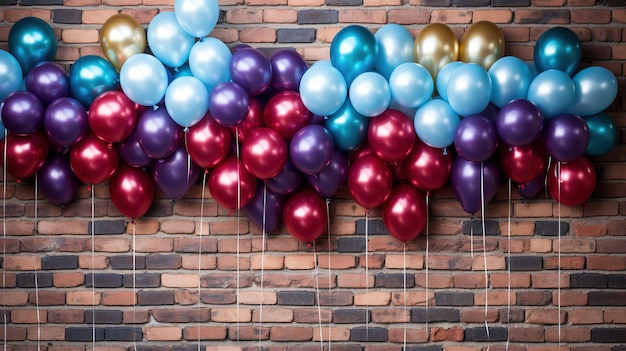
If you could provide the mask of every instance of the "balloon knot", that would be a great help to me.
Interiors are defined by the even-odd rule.
[[[228,216],[231,217],[233,216],[233,212],[234,213],[232,209],[229,209]]]
[[[134,217],[131,221],[131,222],[134,226],[136,223],[136,221]]]
[[[92,190],[92,185],[88,185],[88,186],[87,190],[90,191]]]
[[[432,191],[428,190],[426,192],[426,197],[431,197],[431,192]]]
[[[331,200],[331,198],[329,197],[327,198],[326,199],[326,204],[330,204]]]
[[[174,70],[174,72],[179,72],[179,67],[175,67]]]
[[[22,182],[21,178],[17,178],[16,181],[17,184],[21,184]]]
[[[474,213],[470,214],[470,219],[473,220],[476,218]]]
[[[156,111],[159,107],[159,106],[155,104],[154,106],[153,104],[153,110]]]
[[[210,169],[206,168],[205,167],[204,174],[209,174],[209,170]]]
[[[306,246],[309,250],[312,246],[312,243],[311,242],[307,242],[306,245]]]
[[[113,147],[113,142],[112,144],[111,142],[107,144],[107,149],[111,150]]]
[[[447,148],[443,148],[442,152],[443,150],[443,155],[445,156],[449,155],[448,154]]]
[[[188,127],[184,127],[183,130],[184,133],[186,133],[190,130],[189,129]]]
[[[519,188],[521,189],[525,189],[526,188],[526,184],[522,183],[523,184],[519,184]]]

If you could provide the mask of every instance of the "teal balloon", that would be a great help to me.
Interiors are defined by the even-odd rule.
[[[117,90],[119,87],[120,78],[119,74],[115,68],[110,62],[103,58],[95,55],[87,55],[76,60],[70,69],[69,75],[70,89],[73,97],[81,103],[87,110],[95,98],[102,93],[108,91]]]
[[[170,116],[176,123],[185,128],[190,127],[198,123],[205,115],[209,109],[209,95],[208,91],[202,82],[196,78],[191,76],[176,78],[169,85],[165,94],[165,106],[167,111]]]
[[[574,104],[570,107],[569,112],[580,116],[586,116],[595,114],[603,111],[611,105],[616,98],[618,90],[617,79],[608,69],[598,66],[592,66],[583,69],[574,75],[573,79],[575,90]]]
[[[575,96],[575,86],[573,81],[567,73],[556,69],[552,69],[539,73],[532,81],[528,90],[527,99],[536,104],[545,118],[551,118],[567,112],[574,102]]]
[[[0,119],[0,140],[3,140],[6,135],[6,130],[4,126],[4,125]]]
[[[364,116],[371,117],[377,116],[384,112],[389,107],[391,100],[391,91],[387,81],[381,74],[374,72],[365,72],[356,77],[350,86],[348,97],[355,110]]]
[[[511,56],[505,56],[495,61],[489,69],[488,72],[492,82],[491,102],[498,107],[501,108],[507,103],[513,100],[526,98],[532,77],[531,71],[526,63],[517,57]]]
[[[10,94],[21,89],[23,81],[23,74],[21,66],[15,57],[7,51],[0,50],[0,103]]]
[[[147,29],[147,42],[152,53],[156,57],[166,66],[175,68],[181,66],[188,60],[191,49],[195,42],[195,38],[184,30],[179,24],[175,14],[172,12],[161,12],[154,17],[150,22]]]
[[[208,37],[202,39],[194,44],[191,50],[189,58],[189,66],[194,76],[204,83],[209,91],[212,91],[214,87],[221,83],[231,81],[230,65],[232,54],[226,44],[217,38]]]
[[[176,0],[174,3],[174,13],[179,23],[184,30],[191,35],[197,38],[202,38],[207,36],[214,28],[218,20],[220,12],[219,5],[217,0]]]
[[[435,83],[436,85],[436,90],[438,94],[443,100],[448,101],[447,89],[449,80],[453,72],[458,68],[464,65],[466,63],[459,61],[454,61],[447,64],[438,72]]]
[[[24,73],[26,73],[35,65],[42,62],[54,60],[58,46],[56,35],[50,25],[44,20],[34,17],[26,17],[19,20],[11,27],[8,37],[8,47],[10,51],[20,64]]]
[[[121,88],[128,98],[139,105],[148,106],[153,106],[159,103],[163,98],[169,82],[167,70],[163,64],[155,57],[148,54],[141,53],[130,56],[124,63],[120,71],[120,80]]]
[[[316,64],[309,67],[302,76],[300,81],[299,90],[301,99],[306,108],[314,114],[322,116],[327,116],[333,114],[343,105],[347,98],[348,88],[345,79],[339,70],[332,65],[324,64]]]
[[[411,62],[407,62],[396,67],[389,78],[389,84],[391,91],[392,99],[399,104],[405,107],[412,108],[416,108],[423,104],[431,98],[434,90],[434,82],[431,75],[427,69],[418,63]]]
[[[350,25],[343,28],[336,34],[331,43],[330,50],[330,58],[333,66],[337,68],[343,75],[348,85],[360,74],[372,70],[374,67],[378,52],[378,43],[374,35],[365,27],[358,25]]]
[[[491,99],[492,85],[491,78],[485,69],[480,65],[473,63],[467,63],[458,68],[451,74],[447,87],[447,92],[448,102],[451,108],[458,114],[462,116],[468,116],[480,113],[487,107]]]
[[[554,69],[563,71],[572,77],[576,71],[581,61],[582,54],[581,43],[578,37],[571,29],[564,27],[554,27],[547,30],[540,36],[535,45],[534,52],[534,57],[535,65],[539,72]]]
[[[403,26],[393,23],[385,25],[378,29],[374,35],[378,43],[378,54],[375,61],[374,68],[386,78],[389,79],[393,71],[401,64],[409,62],[413,62],[413,50],[414,40],[410,32]]]
[[[592,115],[583,117],[587,124],[590,134],[590,140],[585,152],[586,155],[591,156],[601,156],[609,152],[617,142],[618,137],[618,133],[613,121],[606,113],[599,113]]]
[[[336,112],[329,116],[324,122],[325,127],[333,137],[335,147],[340,150],[348,153],[356,149],[360,146],[367,140],[367,136],[369,123],[369,118],[362,115],[357,112],[348,99]]]
[[[416,112],[414,120],[414,126],[418,137],[426,144],[435,148],[444,148],[449,146],[453,143],[455,134],[460,121],[460,117],[450,106],[447,102],[441,99],[433,99],[421,106]]]

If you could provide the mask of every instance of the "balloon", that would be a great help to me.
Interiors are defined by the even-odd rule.
[[[460,61],[459,61],[455,61],[447,64],[440,70],[437,76],[436,81],[436,87],[437,93],[442,100],[448,101],[448,97],[447,93],[448,83],[454,71],[462,66],[466,64]]]
[[[98,95],[93,101],[88,113],[88,119],[90,127],[94,134],[103,140],[109,142],[118,142],[124,140],[132,131],[135,127],[137,119],[133,102],[122,92],[118,91],[109,91]]]
[[[471,214],[475,213],[483,208],[483,200],[485,205],[495,197],[500,181],[500,170],[496,161],[492,158],[483,162],[474,162],[468,161],[461,157],[456,157],[453,163],[451,173],[451,182],[452,188],[464,211]]]
[[[546,180],[546,172],[544,171],[541,175],[530,181],[525,183],[517,184],[516,188],[519,194],[523,197],[527,199],[533,198],[539,194],[544,188],[544,184]]]
[[[48,142],[41,132],[36,132],[26,135],[8,134],[0,149],[2,151],[2,157],[7,157],[4,161],[6,165],[6,169],[7,173],[17,178],[25,178],[34,175],[44,164],[48,156],[49,150]],[[6,150],[4,149],[6,142]]]
[[[288,158],[285,164],[280,172],[274,177],[266,181],[268,189],[278,194],[284,195],[288,195],[293,193],[300,188],[303,178],[302,174],[294,165],[292,161]]]
[[[347,98],[348,88],[346,81],[341,72],[336,68],[331,65],[325,64],[315,64],[308,69],[303,75],[301,79],[299,89],[302,101],[306,108],[315,114],[326,116],[330,115],[337,111],[343,104]]]
[[[304,105],[299,93],[292,91],[284,91],[276,94],[269,99],[263,111],[263,120],[266,126],[276,131],[285,139],[290,139],[295,135],[297,131],[311,122],[313,115]]]
[[[545,118],[551,118],[562,113],[566,113],[575,102],[575,86],[573,80],[565,72],[553,69],[539,73],[532,81],[529,87],[527,98],[538,106]]]
[[[232,210],[242,208],[252,201],[256,190],[257,181],[245,168],[241,162],[234,156],[229,156],[221,163],[215,167],[209,175],[208,186],[212,196],[216,203],[221,206]]]
[[[369,144],[375,154],[382,159],[389,162],[398,162],[408,155],[413,147],[416,137],[415,129],[411,120],[400,111],[389,109],[372,120],[369,125],[368,132],[368,138]]]
[[[252,96],[258,95],[265,91],[270,85],[272,77],[272,68],[271,64],[264,54],[254,48],[244,48],[233,53],[230,63],[230,74],[233,81],[241,86]]]
[[[154,163],[152,167],[152,177],[159,190],[165,194],[169,199],[176,200],[181,199],[196,182],[200,174],[201,169],[194,163],[193,163],[183,145],[179,145],[170,156]]]
[[[266,233],[276,230],[281,222],[284,205],[286,200],[285,197],[270,190],[265,188],[264,184],[260,182],[257,182],[256,191],[252,199],[247,205],[243,207],[243,211],[253,223],[254,223]]]
[[[219,5],[217,0],[177,0],[174,4],[174,12],[179,23],[184,30],[194,37],[201,38],[205,37],[212,31],[216,24],[220,14]]]
[[[586,116],[595,114],[603,111],[611,105],[617,96],[618,88],[616,78],[611,71],[603,67],[596,66],[592,66],[583,69],[574,75],[573,80],[575,88],[574,104],[569,108],[569,112],[581,116]]]
[[[349,192],[356,202],[367,209],[375,208],[381,206],[389,196],[391,192],[393,184],[393,178],[390,170],[386,163],[375,155],[367,155],[353,163],[349,169],[347,183]]]
[[[459,115],[466,116],[479,113],[487,107],[491,99],[492,84],[490,76],[484,68],[474,63],[470,63],[461,66],[452,72],[447,87],[447,93],[448,101],[452,109]]]
[[[338,69],[342,74],[347,84],[351,84],[357,76],[374,68],[378,52],[378,45],[375,36],[365,27],[358,25],[350,25],[343,28],[334,36],[330,46],[330,57],[332,65]]]
[[[139,54],[144,52],[146,44],[146,36],[145,31],[141,24],[134,18],[127,14],[119,13],[108,18],[104,23],[100,31],[99,41],[101,49],[108,61],[119,71],[127,60],[134,55]]]
[[[178,78],[171,82],[167,88],[165,95],[165,106],[171,118],[182,127],[191,127],[200,121],[209,110],[209,94],[203,83],[195,77],[187,76]]]
[[[570,114],[562,114],[547,121],[544,129],[543,136],[546,152],[557,160],[565,162],[570,161],[582,155],[586,150],[590,140],[590,132],[587,124],[584,119],[576,115]]]
[[[500,166],[504,174],[516,183],[527,183],[538,177],[545,172],[547,161],[547,154],[541,140],[536,140],[530,144],[523,146],[515,146],[501,145],[498,153]]]
[[[151,206],[153,201],[155,192],[154,183],[148,172],[141,169],[121,164],[118,168],[109,181],[109,191],[112,202],[119,212],[125,216],[132,218],[137,218],[143,216]]]
[[[0,101],[2,101],[10,94],[20,89],[22,85],[23,72],[19,63],[15,57],[8,52],[0,49]]]
[[[61,66],[52,62],[43,62],[31,68],[25,78],[25,83],[26,89],[37,96],[44,106],[46,106],[59,97],[66,97],[70,96],[70,87],[69,76]]]
[[[239,84],[232,82],[225,82],[217,85],[210,94],[209,101],[209,110],[214,118],[222,125],[228,127],[233,127],[242,123],[248,114],[249,106],[249,98],[247,93]]]
[[[219,124],[210,114],[206,114],[200,122],[192,126],[185,134],[185,142],[189,155],[194,162],[202,168],[213,168],[227,157],[230,151],[232,138],[229,129]]]
[[[522,99],[518,99],[510,102],[503,106],[497,115],[496,126],[498,134],[504,143],[510,146],[524,146],[529,144],[539,137],[543,129],[543,124],[544,120],[543,116],[536,105],[528,100]]]
[[[148,109],[138,118],[136,126],[137,137],[141,147],[148,156],[154,159],[162,159],[168,157],[176,149],[183,137],[181,127],[173,121],[167,112],[165,108],[159,108],[155,110]]]
[[[373,117],[379,115],[387,109],[391,101],[391,92],[387,80],[381,75],[375,72],[366,72],[355,77],[350,85],[349,92],[349,98],[352,105],[357,112],[368,117]]]
[[[399,104],[405,107],[412,108],[416,108],[420,106],[430,99],[434,90],[434,84],[433,79],[429,72],[422,66],[416,63],[409,62],[403,63],[396,67],[390,75],[389,80],[389,85],[392,98]]]
[[[547,184],[548,191],[553,198],[560,203],[567,206],[577,206],[587,201],[593,192],[596,182],[596,174],[593,166],[589,160],[585,157],[581,157],[569,162],[554,162],[548,171]]]
[[[491,22],[487,21],[480,21],[472,24],[464,34],[459,42],[459,59],[464,62],[477,64],[481,66],[487,71],[493,63],[503,56],[505,43],[503,35],[498,26]]]
[[[304,176],[308,184],[321,196],[326,198],[330,198],[336,193],[338,189],[346,183],[349,166],[348,165],[348,157],[345,153],[335,149],[330,164],[319,172],[314,174],[308,174]]]
[[[582,52],[580,39],[577,36],[571,29],[563,27],[552,27],[547,30],[540,36],[535,45],[534,52],[534,62],[539,72],[554,69],[562,71],[571,76],[576,72],[581,61]]]
[[[151,165],[154,160],[148,156],[141,146],[139,140],[137,130],[135,128],[127,138],[123,140],[116,144],[116,146],[119,155],[122,160],[131,166],[140,168],[147,167]]]
[[[331,115],[324,121],[324,125],[333,137],[335,147],[340,150],[346,152],[351,152],[360,146],[367,138],[368,127],[370,119],[358,113],[353,107],[348,99],[341,108]]]
[[[488,72],[492,82],[491,102],[498,107],[501,108],[507,103],[513,100],[526,98],[530,84],[533,78],[529,69],[525,62],[518,58],[513,56],[507,56],[499,59],[493,63]]]
[[[270,84],[271,89],[278,92],[283,91],[299,91],[300,80],[306,71],[308,66],[304,59],[296,50],[288,49],[281,49],[272,54],[269,60],[271,65],[272,77]]]
[[[58,47],[57,38],[53,30],[47,22],[39,18],[33,17],[26,17],[19,20],[10,27],[8,38],[8,47],[9,51],[19,63],[24,74],[28,73],[31,68],[39,63],[54,60]]]
[[[427,102],[418,109],[415,115],[414,122],[414,126],[418,137],[428,145],[435,148],[443,148],[452,144],[457,127],[460,122],[460,117],[450,106],[445,100],[435,99]]]
[[[389,197],[382,206],[382,218],[384,224],[391,236],[405,243],[414,239],[425,229],[427,218],[427,210],[425,198],[419,191],[409,184],[401,184],[393,189]]]
[[[49,104],[44,113],[43,122],[44,129],[49,139],[58,145],[68,147],[73,145],[86,135],[89,130],[89,124],[87,111],[83,107],[80,102],[70,97],[60,97]]]
[[[168,75],[165,66],[155,57],[151,55],[140,53],[133,56],[126,60],[120,71],[120,81],[121,87],[125,94],[135,103],[146,106],[150,106],[158,104],[163,98],[166,92],[168,85]]]
[[[297,169],[306,174],[312,174],[317,173],[329,165],[332,159],[334,151],[334,143],[331,135],[322,125],[309,125],[302,128],[296,133],[291,141],[289,148],[290,157]]]
[[[438,23],[430,23],[423,28],[416,37],[414,45],[414,58],[415,62],[420,64],[426,68],[430,73],[434,80],[437,79],[439,71],[450,62],[457,61],[459,53],[459,46],[457,38],[453,31],[446,24]]]
[[[392,73],[399,65],[413,61],[413,50],[414,40],[410,32],[404,27],[398,24],[392,23],[388,23],[379,28],[374,35],[378,44],[378,53],[373,67],[387,79],[389,79]]]
[[[326,229],[328,224],[328,217],[326,213],[326,205],[323,199],[311,189],[303,189],[290,197],[286,202],[283,211],[283,220],[289,233],[295,238],[303,242],[311,242],[319,238]]]
[[[584,119],[589,129],[590,135],[590,140],[586,150],[585,149],[585,154],[589,156],[600,156],[609,152],[617,142],[618,138],[618,132],[611,118],[606,113],[599,113],[589,116],[585,116]]]
[[[111,144],[99,139],[94,133],[88,133],[85,137],[75,144],[70,153],[70,164],[73,171],[79,180],[87,184],[99,184],[109,179],[115,171],[118,165],[119,156],[117,151]]]
[[[101,57],[93,55],[88,55],[78,58],[70,68],[69,76],[71,95],[77,100],[88,110],[93,100],[100,94],[106,91],[117,90],[119,86],[120,78],[118,73],[113,65]]]
[[[205,84],[209,93],[217,85],[224,82],[230,81],[231,77],[229,68],[232,55],[230,50],[223,41],[216,38],[206,37],[195,43],[191,49],[189,56],[189,67],[193,75]]]
[[[78,180],[72,171],[69,161],[69,157],[62,155],[53,155],[48,159],[38,171],[38,184],[41,191],[49,202],[59,205],[67,204],[75,197],[78,186]]]
[[[405,173],[408,181],[415,187],[422,190],[429,191],[437,190],[445,185],[449,179],[452,165],[454,158],[451,153],[439,148],[434,148],[427,145],[418,139],[410,153],[403,161]]]
[[[243,122],[236,126],[230,128],[233,132],[233,136],[237,138],[239,143],[243,143],[248,133],[254,129],[260,127],[264,126],[263,115],[263,107],[260,100],[252,96],[249,100],[249,105],[248,112]]]
[[[287,146],[284,140],[278,132],[272,129],[264,127],[260,127],[253,130],[248,134],[241,150],[241,159],[243,164],[250,174],[259,179],[264,180],[275,177],[283,168],[288,157],[288,151]]]
[[[498,143],[498,136],[495,124],[485,117],[478,115],[473,115],[464,118],[459,124],[455,134],[454,145],[459,155],[469,161],[478,162],[485,161],[491,157],[497,149]]]
[[[0,108],[0,116],[5,127],[10,133],[17,134],[29,134],[34,132],[40,128],[43,122],[44,108],[41,102],[37,96],[27,91],[17,91],[7,96]]]
[[[173,12],[161,12],[152,18],[147,29],[147,40],[151,53],[161,61],[164,65],[176,68],[182,66],[189,58],[190,52],[195,42],[195,37],[187,33],[179,24]]]

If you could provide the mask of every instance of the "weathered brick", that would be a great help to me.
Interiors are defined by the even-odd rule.
[[[355,327],[350,330],[350,341],[357,342],[382,342],[387,341],[387,337],[388,331],[386,328],[376,327]]]
[[[43,270],[69,270],[78,268],[78,256],[74,255],[57,255],[51,256],[42,257],[41,261],[41,265]]]
[[[473,293],[469,292],[455,292],[447,291],[449,292],[441,291],[437,291],[435,294],[436,305],[441,306],[472,306],[474,303],[474,297]]]
[[[538,256],[511,256],[506,258],[507,264],[511,271],[538,271],[542,270],[543,266],[543,261],[542,257]]]
[[[570,288],[606,288],[608,284],[608,277],[606,274],[596,273],[574,273],[570,275]]]
[[[315,300],[315,296],[313,292],[309,291],[277,291],[277,303],[280,305],[306,306],[314,305]]]
[[[39,288],[43,288],[52,287],[53,283],[53,277],[52,273],[44,272],[40,272],[36,273],[17,273],[17,286],[21,288],[33,288],[37,286]]]
[[[145,256],[134,256],[134,268],[133,265],[133,255],[114,255],[109,257],[109,263],[112,269],[128,270],[137,269],[135,270],[145,269]]]
[[[302,10],[298,12],[298,24],[329,24],[338,23],[338,10]]]
[[[174,305],[174,291],[139,291],[137,294],[137,303],[140,305]]]
[[[608,277],[608,287],[611,288],[618,289],[622,289],[626,288],[626,274],[609,274]]]
[[[507,341],[507,328],[501,327],[489,327],[488,333],[486,327],[473,327],[471,328],[465,328],[465,340],[470,341],[483,341],[481,342],[490,341]]]
[[[280,28],[276,30],[276,41],[279,43],[311,43],[315,40],[316,34],[315,28]]]
[[[136,288],[154,288],[160,286],[161,279],[161,275],[157,273],[137,273],[133,274],[127,274],[123,275],[123,286],[129,288],[135,287]]]
[[[90,327],[66,327],[65,332],[65,341],[74,341],[83,342],[90,341],[94,340],[93,336],[95,336],[95,341],[101,341],[105,340],[105,328],[101,327],[97,327],[93,329]]]
[[[411,308],[411,323],[439,322],[460,322],[460,312],[458,309],[431,307],[427,309],[422,307],[416,308]]]
[[[462,230],[463,234],[467,235],[478,236],[483,236],[483,221],[479,220],[472,220],[470,221],[464,221],[463,223]],[[499,223],[496,221],[484,220],[485,230],[485,235],[499,235]]]
[[[337,252],[344,253],[354,253],[365,252],[366,243],[364,237],[349,237],[345,238],[338,238],[336,242],[336,248]]]
[[[139,341],[143,340],[143,333],[141,328],[137,327],[106,327],[104,333],[104,337],[106,341]]]
[[[123,311],[119,310],[86,310],[84,318],[85,323],[106,324],[121,324],[123,320]]]
[[[537,221],[535,225],[535,234],[543,236],[562,236],[567,234],[569,230],[569,223],[561,220],[559,229],[559,222],[555,221]]]
[[[626,298],[626,292],[620,291],[590,291],[588,294],[588,306],[621,306]]]
[[[85,287],[108,288],[117,288],[123,286],[123,275],[119,274],[111,273],[86,273],[85,276]]]
[[[153,270],[178,269],[182,267],[182,259],[180,255],[168,255],[158,254],[156,255],[150,255],[146,256],[146,269]]]
[[[522,291],[516,293],[516,300],[518,305],[525,306],[544,306],[549,305],[552,301],[552,296],[551,292],[547,291]]]
[[[375,288],[402,288],[404,287],[409,288],[413,288],[415,285],[414,275],[408,275],[393,273],[395,274],[380,274],[375,276]]]
[[[339,324],[345,324],[366,323],[370,321],[370,311],[365,309],[339,309],[333,311],[333,322]]]
[[[626,342],[626,328],[592,328],[591,333],[591,342],[613,343]]]
[[[355,234],[361,235],[365,235],[367,230],[367,235],[388,235],[389,233],[386,228],[382,220],[374,219],[356,219],[356,229]]]

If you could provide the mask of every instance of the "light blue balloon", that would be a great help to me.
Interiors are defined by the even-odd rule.
[[[81,57],[74,62],[70,69],[69,75],[70,89],[73,97],[77,100],[87,109],[98,95],[104,92],[118,89],[120,80],[120,76],[114,66],[108,61],[100,56],[92,55],[87,55]]]
[[[231,80],[230,65],[232,54],[229,48],[220,40],[216,38],[208,37],[202,39],[194,44],[191,50],[189,58],[189,66],[194,76],[204,83],[211,92],[215,86],[221,83]]]
[[[332,65],[318,64],[310,67],[303,75],[300,82],[299,89],[301,99],[306,108],[314,114],[325,116],[331,115],[339,109],[347,99],[347,92],[348,90],[346,82],[340,71]]]
[[[54,60],[58,47],[57,38],[51,26],[45,21],[36,17],[26,17],[19,20],[13,25],[9,31],[8,40],[8,49],[21,65],[23,73],[26,74],[34,66],[42,62]]]
[[[326,129],[330,132],[333,137],[335,147],[345,152],[351,152],[363,144],[367,140],[367,136],[369,123],[369,118],[362,115],[357,112],[348,99],[340,108],[340,109],[328,117],[324,122]]]
[[[165,106],[168,113],[175,122],[183,127],[191,127],[200,121],[209,110],[209,95],[208,91],[202,82],[196,78],[191,76],[185,76],[173,80],[168,87],[165,94]]]
[[[348,85],[360,74],[372,70],[374,66],[378,50],[377,40],[370,30],[360,25],[350,25],[343,28],[334,36],[330,46],[330,58],[333,66],[337,68],[343,75]]]
[[[220,11],[218,1],[216,0],[176,0],[174,3],[174,12],[179,23],[184,30],[191,35],[197,38],[202,38],[207,36],[214,28],[218,20]]]
[[[172,12],[161,12],[154,17],[150,22],[147,29],[147,42],[153,55],[159,59],[164,65],[175,68],[181,66],[188,60],[190,51],[195,42],[195,38],[184,30],[179,24],[175,14]]]
[[[185,76],[193,76],[193,73],[192,73],[188,63],[186,63],[181,66],[176,68],[171,72],[168,74],[172,76],[170,80],[170,82],[174,79]]]
[[[454,71],[466,63],[459,61],[454,61],[447,64],[443,67],[441,69],[438,73],[436,79],[436,89],[438,94],[443,100],[448,101],[447,88],[449,79]]]
[[[389,78],[389,84],[391,91],[392,99],[402,106],[410,108],[416,108],[423,104],[431,98],[434,90],[434,83],[431,75],[427,69],[421,65],[413,62],[403,63],[396,67]]]
[[[393,97],[393,95],[392,96],[391,102],[388,109],[392,109],[397,110],[403,113],[409,118],[413,121],[413,119],[418,108],[418,107],[413,108],[404,106],[399,104]]]
[[[519,58],[512,56],[505,56],[495,61],[490,68],[488,72],[492,82],[491,102],[498,107],[501,108],[507,103],[513,100],[518,99],[526,98],[530,84],[532,80],[531,72],[527,64]]]
[[[570,107],[569,112],[580,116],[587,116],[602,112],[612,104],[617,95],[618,89],[617,80],[613,73],[604,67],[596,66],[592,66],[583,69],[574,75],[573,80],[575,88],[574,104]]]
[[[364,116],[371,117],[377,116],[384,112],[389,107],[391,100],[391,93],[388,82],[381,74],[374,72],[365,72],[355,78],[349,88],[349,99],[356,111]]]
[[[410,32],[403,26],[393,23],[389,23],[378,29],[374,35],[378,43],[378,54],[375,61],[374,68],[386,78],[389,79],[393,71],[400,65],[407,62],[413,62],[413,52],[414,40]]]
[[[448,82],[447,91],[448,102],[451,108],[458,114],[462,116],[467,116],[477,114],[483,111],[488,105],[491,99],[492,85],[491,78],[485,69],[480,65],[473,63],[467,63],[456,69],[452,73]]]
[[[134,102],[140,105],[147,106],[152,106],[157,104],[162,100],[168,85],[168,75],[165,66],[155,57],[151,55],[141,53],[133,55],[126,60],[122,66],[120,72],[120,81],[123,92]]]
[[[575,96],[575,86],[573,81],[569,75],[561,70],[551,69],[539,73],[532,81],[529,87],[527,99],[536,104],[545,118],[551,118],[568,111],[574,102]]]
[[[441,99],[434,99],[419,107],[415,115],[414,124],[417,135],[425,144],[435,148],[444,148],[449,146],[453,143],[455,134],[460,121],[460,117],[450,106],[447,102]]]
[[[22,85],[23,79],[23,73],[20,64],[14,56],[8,52],[0,49],[0,102],[4,100],[9,94],[19,90]]]

